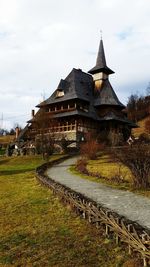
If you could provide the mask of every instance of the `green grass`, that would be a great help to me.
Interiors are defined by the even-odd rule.
[[[128,256],[124,248],[116,247],[112,241],[107,241],[104,236],[102,230],[98,230],[83,220],[78,217],[71,211],[69,206],[65,207],[61,204],[57,196],[54,196],[50,190],[41,186],[35,179],[35,167],[44,162],[37,156],[24,156],[26,157],[6,158],[0,158],[0,247],[0,266],[32,266],[47,267],[45,266],[56,267],[112,267],[121,266]]]
[[[6,150],[2,148],[0,148],[0,156],[4,155]]]

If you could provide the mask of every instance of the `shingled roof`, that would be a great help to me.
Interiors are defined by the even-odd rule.
[[[120,102],[111,85],[108,79],[106,80],[104,80],[101,90],[96,92],[95,94],[94,105],[94,106],[107,105],[120,106],[121,108],[125,108],[125,106]]]
[[[113,71],[109,68],[107,67],[105,55],[104,49],[103,42],[101,39],[100,42],[98,53],[95,67],[92,68],[92,69],[88,71],[90,74],[94,74],[99,72],[103,72],[107,74],[112,74],[115,72]]]
[[[45,101],[36,106],[39,107],[55,103],[66,101],[72,99],[79,99],[84,100],[90,102],[92,96],[93,88],[93,80],[92,76],[87,73],[83,72],[81,69],[77,69],[73,68],[69,75],[67,76],[65,80],[63,80],[61,79],[59,84],[57,88],[51,96]],[[59,96],[58,91],[63,93]]]
[[[136,124],[124,117],[124,118],[118,116],[112,111],[110,112],[109,112],[104,116],[101,118],[99,119],[102,121],[119,121],[123,123],[127,124],[133,127],[134,128],[138,127],[137,126]]]

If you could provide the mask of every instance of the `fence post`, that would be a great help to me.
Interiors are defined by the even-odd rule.
[[[132,253],[130,243],[128,246],[128,252],[130,256],[131,254]],[[127,227],[127,228],[130,233],[131,230],[131,226],[133,225],[129,224]]]
[[[118,233],[116,233],[116,243],[118,246],[120,238],[119,237]],[[119,218],[116,219],[118,226],[119,224]]]
[[[108,238],[109,236],[109,229],[110,231],[108,224],[106,222],[106,229],[105,227],[106,235]],[[107,211],[106,212],[106,216],[110,217],[109,216],[109,213],[111,212]]]

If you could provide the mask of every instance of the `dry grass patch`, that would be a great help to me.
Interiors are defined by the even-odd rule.
[[[114,188],[124,190],[128,190],[136,193],[137,194],[145,196],[150,198],[150,189],[135,189],[133,186],[133,181],[132,174],[129,168],[124,165],[113,160],[111,156],[105,154],[98,157],[98,159],[94,160],[89,160],[88,159],[86,168],[90,175],[84,174],[77,170],[76,166],[72,166],[70,167],[70,171],[75,174],[80,176],[81,178],[93,181],[99,183],[103,183]]]
[[[132,175],[130,171],[127,167],[120,163],[120,164],[117,163],[112,160],[109,155],[104,155],[102,156],[96,160],[92,160],[88,161],[87,167],[88,171],[96,173],[100,173],[102,177],[104,177],[109,180],[111,180],[114,176],[119,175],[124,181],[128,182],[132,181],[131,180]]]
[[[132,131],[132,132],[135,137],[139,137],[141,134],[146,133],[145,127],[145,123],[149,118],[149,116],[147,116],[147,117],[137,122],[137,124],[139,127],[138,128],[134,128]]]
[[[0,144],[4,144],[9,143],[15,140],[15,135],[7,135],[5,136],[0,136]]]

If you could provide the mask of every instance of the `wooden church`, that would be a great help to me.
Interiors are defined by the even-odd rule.
[[[73,69],[65,79],[61,79],[57,88],[50,97],[36,106],[40,109],[32,118],[20,136],[20,138],[34,140],[40,137],[43,126],[38,121],[46,121],[44,128],[44,135],[53,135],[56,141],[60,140],[63,138],[69,142],[73,142],[77,144],[85,140],[87,133],[89,133],[97,138],[107,139],[107,137],[113,138],[117,136],[121,136],[125,142],[131,133],[131,129],[136,126],[132,122],[128,120],[125,110],[125,106],[120,102],[111,85],[109,79],[109,75],[115,72],[109,68],[106,63],[103,41],[101,38],[97,58],[96,65],[86,73],[79,69]]]

